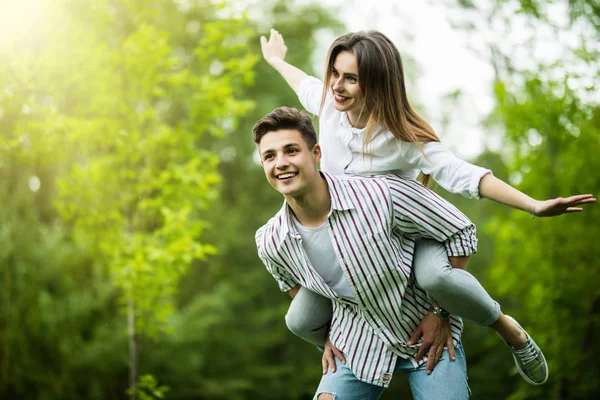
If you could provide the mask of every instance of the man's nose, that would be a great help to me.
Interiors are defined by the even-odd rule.
[[[281,155],[277,157],[276,162],[276,168],[280,169],[284,169],[288,167],[289,165],[289,163],[287,158],[285,155]]]

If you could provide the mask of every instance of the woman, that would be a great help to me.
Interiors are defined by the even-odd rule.
[[[493,176],[489,170],[468,163],[457,158],[442,145],[430,125],[413,110],[407,98],[401,56],[394,44],[383,34],[376,31],[350,33],[337,38],[329,49],[324,84],[283,60],[287,51],[282,36],[272,29],[270,38],[261,37],[262,52],[266,61],[283,76],[308,111],[319,115],[320,144],[323,151],[321,169],[328,173],[382,174],[393,173],[414,180],[422,171],[426,185],[431,175],[446,190],[472,198],[484,197],[538,216],[550,216],[582,211],[579,205],[596,202],[590,194],[540,201],[536,201]],[[446,311],[494,329],[510,347],[519,372],[528,383],[538,385],[545,383],[548,377],[547,364],[540,349],[515,320],[501,312],[499,306],[472,275],[466,272],[466,260],[448,260],[443,243],[422,239],[417,243],[413,266],[417,281],[443,309],[434,302],[432,311],[444,318]],[[287,325],[296,335],[314,343],[323,344],[331,314],[329,301],[301,287],[286,316]],[[415,343],[419,336],[418,330],[409,342]]]

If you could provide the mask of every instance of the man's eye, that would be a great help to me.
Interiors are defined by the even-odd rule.
[[[268,160],[272,158],[273,156],[272,154],[268,154],[264,156],[264,160]]]
[[[295,153],[298,151],[295,149],[290,149],[289,148],[288,153]]]

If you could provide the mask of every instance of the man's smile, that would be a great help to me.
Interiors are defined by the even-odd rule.
[[[299,172],[288,172],[284,173],[276,175],[276,178],[279,180],[287,180],[292,178],[299,174],[297,173]]]

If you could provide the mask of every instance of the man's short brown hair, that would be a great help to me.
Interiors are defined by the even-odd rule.
[[[311,118],[305,113],[294,108],[286,107],[279,107],[269,113],[256,123],[253,129],[254,141],[259,146],[262,137],[268,133],[284,129],[294,129],[300,132],[309,149],[313,148],[317,142],[317,136]]]

